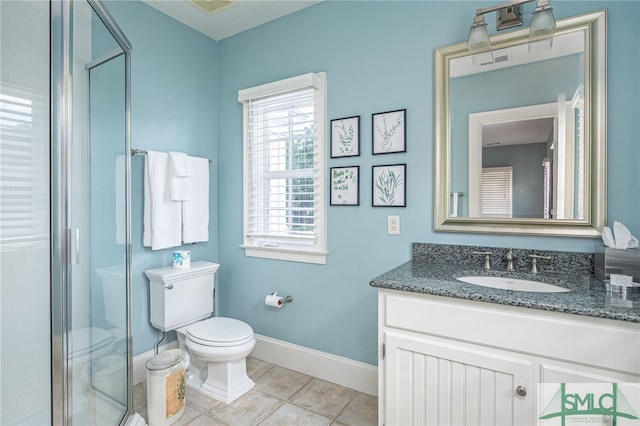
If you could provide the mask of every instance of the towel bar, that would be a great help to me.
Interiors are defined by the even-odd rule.
[[[133,156],[137,154],[141,154],[146,155],[147,153],[147,151],[142,149],[138,149],[132,148],[131,151],[131,156]],[[211,164],[213,161],[210,159],[208,159],[208,162]]]

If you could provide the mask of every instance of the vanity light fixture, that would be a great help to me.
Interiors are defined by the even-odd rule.
[[[487,25],[484,19],[484,14],[479,14],[481,15],[476,14],[473,21],[470,31],[468,39],[468,47],[470,51],[479,51],[484,50],[490,47],[490,43],[489,36],[487,29]]]
[[[490,46],[490,41],[486,23],[484,19],[484,14],[492,12],[496,12],[496,29],[499,31],[523,25],[522,15],[523,5],[535,0],[516,0],[503,4],[480,9],[477,9],[471,26],[467,44],[470,51],[474,52],[488,49]],[[530,40],[535,41],[552,36],[555,30],[556,25],[549,0],[537,0],[536,8],[533,13],[534,15],[530,30]]]
[[[530,29],[530,40],[537,40],[553,36],[556,26],[555,19],[553,15],[552,8],[548,0],[538,0],[534,13],[533,20]]]

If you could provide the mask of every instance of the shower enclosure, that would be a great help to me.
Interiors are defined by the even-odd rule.
[[[145,423],[140,416],[132,412],[130,257],[130,67],[131,45],[101,2],[92,0],[54,0],[50,2],[0,1],[2,25],[2,68],[0,92],[0,249],[2,273],[1,424],[110,425]]]

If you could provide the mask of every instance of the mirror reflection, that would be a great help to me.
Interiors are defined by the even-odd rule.
[[[552,40],[541,41],[533,49],[527,44],[453,59],[450,63],[451,162],[450,187],[453,192],[461,192],[469,195],[458,198],[457,217],[573,219],[583,219],[585,207],[585,146],[582,119],[584,112],[584,40],[579,33],[559,35]]]

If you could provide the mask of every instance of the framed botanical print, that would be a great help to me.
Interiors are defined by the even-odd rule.
[[[359,166],[350,166],[348,167],[335,167],[330,169],[330,205],[335,206],[359,206]]]
[[[373,154],[382,154],[402,152],[406,152],[406,109],[372,114],[372,150]]]
[[[406,164],[395,164],[391,165],[383,165],[373,166],[372,171],[372,203],[373,207],[406,207]]]
[[[354,116],[345,118],[331,120],[331,158],[360,156],[360,116]]]

